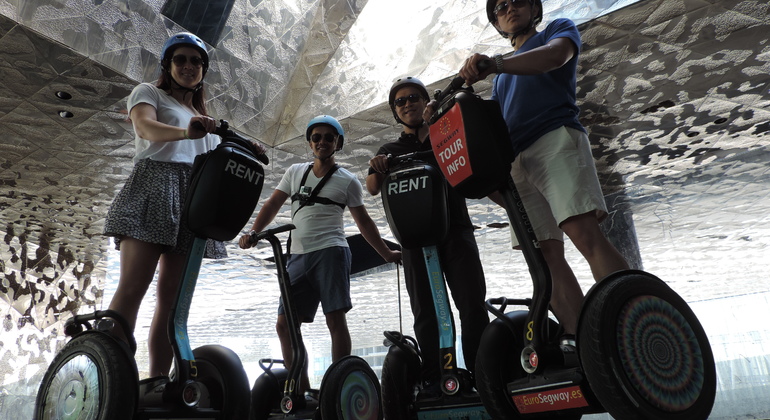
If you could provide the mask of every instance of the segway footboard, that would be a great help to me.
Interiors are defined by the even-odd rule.
[[[566,369],[557,364],[555,368],[546,367],[544,371],[536,375],[529,374],[525,371],[522,358],[525,354],[528,311],[519,310],[502,314],[490,323],[483,333],[477,357],[476,370],[476,385],[484,405],[493,419],[530,419],[545,418],[578,419],[584,414],[603,412],[603,408],[590,389],[584,376],[578,367]],[[549,320],[551,335],[549,341],[555,341],[558,328],[554,320]],[[538,360],[526,360],[528,364],[538,364]]]

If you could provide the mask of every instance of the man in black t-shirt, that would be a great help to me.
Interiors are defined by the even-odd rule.
[[[484,304],[486,291],[485,280],[472,225],[464,198],[448,186],[447,206],[449,217],[449,232],[446,240],[437,246],[440,260],[447,284],[460,315],[462,349],[467,369],[473,373],[475,366],[475,361],[481,335],[489,320]],[[387,155],[396,156],[412,152],[430,150],[429,127],[423,120],[423,112],[430,99],[427,90],[421,81],[413,77],[405,77],[397,80],[390,89],[389,102],[395,118],[402,126],[404,130],[398,140],[382,145],[375,156],[369,162],[370,166],[366,180],[367,190],[373,195],[379,194],[388,166]],[[439,397],[440,361],[439,329],[433,302],[430,283],[422,250],[418,249],[402,249],[406,285],[414,318],[414,330],[423,360],[421,375],[423,389],[418,398]],[[435,159],[432,164],[436,167]]]

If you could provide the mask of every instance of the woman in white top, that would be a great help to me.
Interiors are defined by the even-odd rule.
[[[123,332],[118,324],[112,331],[120,338],[133,333],[140,304],[153,279],[156,268],[159,269],[156,293],[156,305],[149,335],[149,372],[151,377],[167,375],[173,357],[166,330],[168,317],[174,300],[179,280],[183,273],[186,254],[193,242],[193,234],[187,229],[181,216],[194,156],[212,150],[219,142],[219,138],[211,133],[216,128],[216,121],[207,115],[203,79],[208,68],[208,56],[205,45],[197,36],[189,33],[180,33],[171,37],[165,44],[161,53],[161,74],[156,84],[142,83],[133,90],[128,99],[128,109],[135,133],[135,145],[134,170],[110,207],[106,220],[104,234],[115,238],[116,248],[120,250],[121,267],[118,287],[109,307],[127,319],[132,331]],[[205,257],[220,258],[226,257],[224,243],[208,240]]]

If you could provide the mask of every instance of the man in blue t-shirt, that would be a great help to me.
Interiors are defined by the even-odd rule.
[[[503,37],[511,41],[515,53],[507,57],[473,54],[460,71],[468,86],[497,72],[493,85],[492,99],[498,101],[507,124],[516,156],[511,173],[533,225],[553,280],[553,293],[551,305],[565,332],[562,343],[574,346],[574,336],[583,293],[574,274],[565,259],[563,233],[567,235],[588,262],[596,282],[615,271],[628,268],[627,262],[600,230],[599,223],[608,215],[585,129],[578,120],[579,109],[576,104],[576,72],[581,43],[580,35],[574,23],[568,19],[555,19],[540,33],[536,28],[542,19],[542,4],[540,0],[487,0],[487,17]],[[495,64],[483,71],[478,71],[477,63],[489,59]]]

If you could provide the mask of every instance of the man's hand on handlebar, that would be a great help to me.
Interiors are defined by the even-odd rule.
[[[431,119],[436,110],[437,106],[438,106],[438,102],[434,99],[435,100],[430,100],[426,106],[423,113],[423,119],[426,123],[430,124]]]
[[[387,256],[383,256],[383,257],[385,261],[390,263],[401,264],[402,262],[402,252],[399,250],[390,250],[389,254]]]
[[[387,172],[389,168],[388,156],[383,154],[379,154],[370,159],[369,164],[377,173],[383,174]]]
[[[493,60],[490,57],[482,54],[475,53],[466,60],[459,72],[459,76],[463,78],[468,86],[471,86],[472,84],[484,79],[495,72],[495,65],[485,66],[485,70],[479,70],[479,63],[484,61],[488,62]]]
[[[251,233],[242,236],[239,240],[239,247],[242,249],[248,249],[256,245],[256,241],[254,241],[253,242]]]

